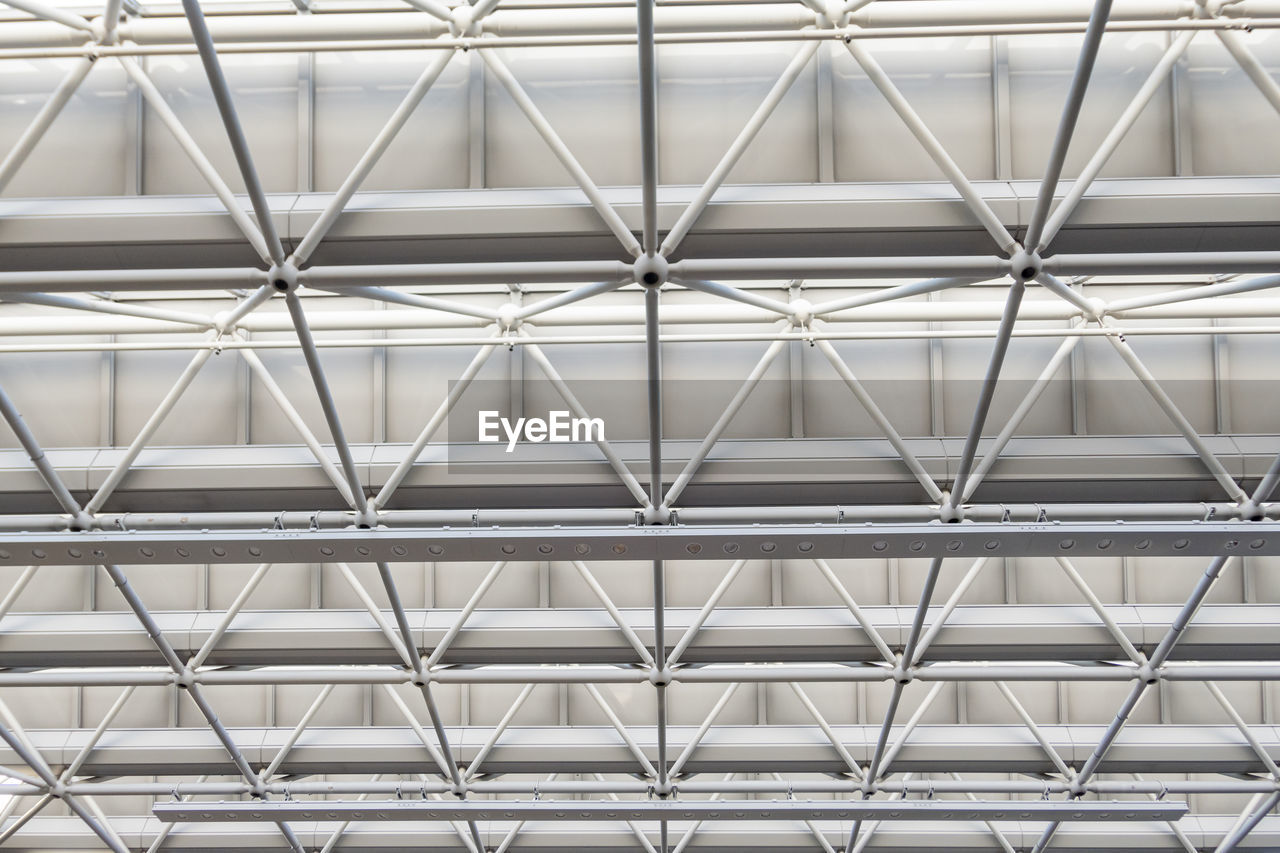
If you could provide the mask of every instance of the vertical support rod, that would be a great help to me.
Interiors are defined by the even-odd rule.
[[[641,175],[643,220],[641,245],[644,253],[651,257],[657,252],[657,195],[658,173],[657,106],[657,75],[654,36],[654,0],[637,0],[637,41],[640,100],[640,124],[642,163]]]

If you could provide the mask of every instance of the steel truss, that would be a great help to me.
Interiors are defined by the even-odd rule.
[[[431,0],[329,11],[295,0],[299,14],[234,14],[191,1],[145,14],[117,0],[90,18],[39,0],[4,0],[24,15],[0,23],[0,59],[75,57],[69,72],[0,165],[2,190],[97,63],[119,62],[158,119],[179,142],[260,262],[252,268],[0,271],[0,299],[51,309],[37,319],[0,320],[0,335],[49,335],[50,342],[3,342],[4,352],[189,348],[194,354],[164,398],[95,489],[71,488],[2,388],[0,411],[60,511],[0,516],[0,565],[25,567],[0,605],[0,620],[50,566],[97,565],[118,589],[150,646],[91,653],[81,665],[0,645],[0,687],[123,687],[98,726],[55,748],[0,704],[0,728],[13,794],[0,823],[0,842],[27,849],[82,845],[85,832],[116,852],[161,849],[177,822],[240,821],[276,824],[257,844],[330,851],[419,819],[411,845],[448,843],[501,853],[551,831],[561,846],[632,844],[673,853],[702,842],[748,848],[781,833],[775,847],[911,847],[916,821],[948,821],[946,844],[995,843],[1004,850],[1100,847],[1076,821],[1113,821],[1125,845],[1126,822],[1188,851],[1274,845],[1280,782],[1276,734],[1248,722],[1216,682],[1280,682],[1273,644],[1215,654],[1211,627],[1226,611],[1204,604],[1222,574],[1280,552],[1279,456],[1260,472],[1226,466],[1129,343],[1142,334],[1224,334],[1218,318],[1269,320],[1231,333],[1276,334],[1280,251],[1052,253],[1053,242],[1193,38],[1217,38],[1277,111],[1280,90],[1239,32],[1280,26],[1280,4],[1267,0],[1182,2],[930,0],[611,6],[562,8],[496,0],[450,6]],[[993,243],[985,253],[860,257],[706,258],[681,251],[730,173],[825,40],[844,48],[950,183],[971,220]],[[310,263],[370,173],[455,55],[471,49],[544,140],[619,247],[595,259],[348,265]],[[586,412],[541,346],[562,342],[645,345],[648,443],[639,466],[601,436],[600,457],[634,505],[573,510],[400,508],[393,500],[490,354],[518,346],[576,413]],[[871,38],[1082,33],[1081,54],[1026,225],[1010,229],[865,46]],[[990,504],[971,500],[1051,379],[1086,335],[1105,338],[1185,442],[1215,490],[1213,502]],[[686,506],[681,499],[770,365],[791,342],[815,345],[884,436],[921,495],[915,503],[873,506]],[[423,49],[423,73],[300,239],[282,238],[220,64],[219,53]],[[235,351],[280,408],[346,510],[299,506],[271,512],[127,513],[115,508],[141,455],[213,354]],[[795,57],[679,216],[665,223],[658,204],[656,44],[795,41]],[[638,229],[587,172],[506,64],[500,48],[636,45],[642,158]],[[903,323],[983,323],[965,334],[994,341],[976,407],[944,476],[929,470],[830,341],[852,338],[949,336],[946,330],[901,331]],[[320,349],[367,346],[460,346],[476,353],[459,381],[376,491],[352,452]],[[537,641],[468,658],[481,636],[473,617],[509,562],[569,564],[599,605],[592,628],[612,632],[605,656],[538,659]],[[236,662],[243,610],[275,563],[332,564],[360,601],[364,656],[316,639],[300,659],[270,646]],[[1085,600],[1090,638],[1043,645],[1029,658],[998,633],[1015,622],[1018,606],[994,608],[992,638],[964,645],[962,596],[990,559],[1050,558]],[[750,559],[804,562],[822,575],[841,605],[838,632],[793,655],[725,636],[723,598]],[[664,435],[662,343],[683,340],[768,342],[768,348],[713,427],[673,476]],[[1167,30],[1170,46],[1105,140],[1064,193],[1059,181],[1104,33]],[[214,767],[178,765],[179,782],[133,781],[158,770],[113,739],[113,722],[137,690],[155,686],[189,699],[220,756]],[[1221,753],[1206,761],[1165,757],[1178,778],[1146,778],[1119,759],[1148,728],[1185,746],[1186,729],[1128,726],[1143,699],[1182,681],[1200,684],[1220,712]],[[346,780],[339,759],[303,763],[318,750],[317,714],[339,685],[378,687],[398,716],[399,760],[359,766],[372,780]],[[732,730],[716,722],[741,685],[788,687],[804,709],[815,767],[773,769],[763,741],[717,765],[708,757]],[[1206,568],[1178,606],[1140,614],[1141,631],[1100,599],[1072,560],[1098,555],[1202,557]],[[508,758],[524,732],[515,715],[540,684],[581,690],[609,724],[578,737],[607,736],[608,763],[575,780],[582,758]],[[134,56],[199,53],[253,211],[246,211]],[[136,566],[256,564],[237,598],[200,637],[150,608],[128,579]],[[986,747],[988,761],[953,766],[928,749],[927,711],[944,685],[992,684],[1018,720]],[[1036,720],[1010,683],[1118,682],[1126,694],[1109,725],[1056,730]],[[239,685],[314,685],[322,688],[294,729],[259,729],[259,746],[218,717],[216,690]],[[425,611],[406,606],[396,575],[406,561],[479,563],[480,583],[443,629],[427,632]],[[858,603],[827,560],[928,560],[917,603],[886,613]],[[992,443],[983,443],[1011,339],[1033,333],[1065,341]],[[453,685],[522,685],[500,722],[476,731],[449,725],[438,696]],[[315,434],[255,352],[280,345],[300,349],[329,435]],[[808,691],[832,683],[885,688],[884,715],[866,725],[831,724]],[[703,608],[695,613],[666,608],[667,562],[731,563]],[[616,606],[592,572],[619,560],[642,560],[653,578],[652,607],[642,620]],[[212,315],[115,296],[116,292],[217,293],[238,290],[235,307]],[[1138,275],[1186,280],[1109,303],[1090,293],[1090,277]],[[699,684],[725,690],[698,727],[670,723],[680,691]],[[1195,813],[1167,795],[1253,794],[1236,821]],[[653,690],[653,725],[631,724],[599,686]],[[998,302],[908,301],[996,279],[1006,291]],[[106,813],[94,797],[149,796],[162,823]],[[394,309],[322,315],[307,306],[332,295],[388,302]],[[419,330],[419,340],[316,340],[315,331]],[[823,299],[824,281],[922,279]],[[167,335],[181,340],[67,343],[55,335]],[[758,838],[729,840],[718,821],[773,821]],[[180,827],[184,845],[227,847],[220,829]],[[969,566],[944,604],[935,600],[946,559]],[[375,564],[386,608],[360,583],[351,563]],[[607,821],[586,837],[560,825],[574,820]],[[81,823],[37,815],[59,800]],[[252,334],[289,330],[297,340],[266,343]],[[682,290],[706,296],[706,304],[670,304]],[[511,289],[504,305],[485,298],[489,284]],[[1023,303],[1028,287],[1041,287],[1056,299]],[[542,285],[541,299],[524,300],[517,285]],[[1016,741],[1025,767],[999,752]],[[947,739],[980,738],[982,731],[961,728]],[[254,312],[275,298],[288,313]],[[2,639],[21,636],[9,614]],[[213,805],[190,797],[242,798]]]

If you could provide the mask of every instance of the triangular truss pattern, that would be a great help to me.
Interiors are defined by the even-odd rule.
[[[177,832],[199,848],[206,816],[136,826],[112,807],[114,797],[252,799],[269,831],[252,842],[327,853],[365,842],[369,821],[293,821],[275,809],[329,797],[364,805],[371,822],[404,801],[442,810],[424,832],[477,853],[504,853],[590,799],[608,804],[608,831],[651,853],[693,850],[745,801],[764,798],[789,827],[775,847],[853,852],[898,844],[897,821],[922,816],[972,821],[985,844],[1008,852],[1064,846],[1090,799],[1119,800],[1111,825],[1141,818],[1172,849],[1228,853],[1250,837],[1276,839],[1280,745],[1219,683],[1280,681],[1275,641],[1226,664],[1206,657],[1194,624],[1223,575],[1276,555],[1280,453],[1265,468],[1195,428],[1132,343],[1155,319],[1204,320],[1203,336],[1231,334],[1221,320],[1278,315],[1243,298],[1280,287],[1280,253],[1224,251],[1048,255],[1111,159],[1198,38],[1215,38],[1277,112],[1280,87],[1238,29],[1280,20],[1246,3],[1196,3],[1194,15],[1143,19],[1123,0],[1096,0],[1089,15],[1000,8],[998,20],[968,0],[927,3],[946,23],[911,19],[910,3],[818,3],[715,6],[584,7],[571,25],[554,10],[408,0],[402,9],[356,13],[294,0],[286,41],[271,41],[228,9],[183,0],[183,38],[164,35],[165,16],[119,0],[88,17],[41,0],[5,0],[49,44],[0,48],[0,58],[70,56],[71,65],[0,164],[3,191],[98,62],[119,62],[144,106],[175,139],[261,263],[257,269],[3,271],[0,300],[27,306],[50,335],[95,334],[104,353],[149,345],[128,336],[179,335],[191,358],[137,434],[105,470],[50,456],[19,410],[45,411],[26,388],[0,392],[0,410],[54,511],[0,514],[0,561],[16,570],[0,605],[0,689],[111,687],[110,704],[53,746],[20,706],[0,702],[8,801],[0,810],[0,844],[23,843],[60,803],[78,819],[84,838],[120,853],[160,850]],[[496,82],[541,137],[618,244],[618,258],[565,260],[539,245],[528,262],[312,264],[364,183],[459,53],[474,51],[473,75]],[[954,190],[990,254],[820,257],[694,257],[688,236],[716,235],[742,156],[806,72],[848,53]],[[423,457],[501,346],[532,362],[577,419],[593,416],[547,354],[549,346],[643,346],[645,382],[635,392],[648,443],[597,437],[581,507],[548,486],[519,506],[459,504]],[[1041,179],[1014,222],[962,168],[874,56],[878,28],[894,36],[1079,34],[1081,47]],[[419,49],[422,69],[317,216],[302,230],[268,198],[222,68],[222,53],[289,50]],[[980,503],[1001,490],[1020,428],[1092,336],[1104,337],[1202,465],[1195,500]],[[247,390],[266,391],[323,477],[294,507],[168,513],[150,505],[137,463],[213,355],[239,350]],[[759,384],[787,358],[794,395],[811,346],[848,391],[890,447],[903,502],[776,500],[747,474],[710,472],[735,456],[720,442]],[[668,222],[658,204],[659,45],[738,39],[798,45],[688,204]],[[505,50],[635,47],[641,160],[638,216],[596,184],[502,57]],[[835,341],[876,339],[858,327],[866,320],[936,345],[966,335],[992,341],[976,403],[961,434],[917,437],[889,418],[866,384],[868,363],[842,354]],[[342,349],[455,346],[471,359],[386,472],[347,437],[331,371]],[[45,648],[33,667],[22,636],[38,618],[16,613],[62,564],[99,566],[121,594],[142,649],[98,648],[90,616],[73,665]],[[1179,773],[1136,772],[1117,757],[1140,707],[1177,681],[1201,682],[1224,723],[1223,753]],[[675,343],[737,342],[754,348],[736,393],[676,471],[664,431],[664,362]],[[1063,171],[1107,32],[1166,30],[1167,44],[1101,143],[1066,189]],[[291,650],[252,647],[254,626],[298,616],[264,601],[285,564],[331,565],[359,604],[348,627],[368,648],[317,632]],[[189,697],[224,763],[185,769],[178,783],[115,744],[143,686]],[[186,53],[195,44],[253,213],[236,197],[140,62],[149,53]],[[1089,606],[1078,639],[1047,641],[1044,661],[1018,647],[1016,577],[1028,557],[1058,568]],[[1083,560],[1191,557],[1207,565],[1173,614],[1128,597],[1120,607],[1086,583]],[[299,710],[262,742],[223,721],[209,698],[211,687],[299,687]],[[1045,717],[1029,684],[1120,684],[1125,698],[1087,745],[1065,713]],[[960,709],[947,730],[975,771],[936,755],[932,718],[971,684],[990,684],[1013,719],[986,742]],[[992,441],[984,443],[1014,337],[1062,339]],[[204,566],[204,603],[189,613],[161,613],[132,566]],[[343,684],[364,689],[364,727],[403,733],[396,757],[340,741],[344,730],[322,726]],[[276,345],[300,349],[327,437],[290,400],[295,378],[271,374],[258,353]],[[1177,822],[1198,793],[1234,794],[1240,815],[1205,817],[1193,833]],[[255,567],[225,608],[209,608],[208,573],[237,562]],[[206,314],[175,300],[118,298],[129,290],[217,292],[226,310]],[[490,803],[551,813],[549,820],[482,819],[449,807]],[[496,605],[529,563],[538,572],[538,607]],[[438,606],[433,584],[456,564],[471,572],[456,608]],[[691,599],[672,581],[711,562],[719,582]],[[1136,295],[1107,299],[1106,281],[1132,273],[1155,277]],[[552,599],[552,565],[590,606],[568,609]],[[323,331],[423,331],[423,338],[327,339]],[[334,322],[318,299],[380,303]],[[798,720],[775,726],[770,689],[799,704]],[[884,603],[859,589],[868,565],[886,573]],[[1003,602],[979,605],[975,589],[1005,572]],[[834,797],[847,812],[837,821],[814,815],[812,797]],[[328,746],[347,756],[312,774],[304,757]],[[957,290],[999,287],[1000,302],[969,303]],[[550,696],[559,725],[525,726]],[[626,704],[655,695],[652,726]],[[944,568],[964,572],[940,605]],[[1015,820],[1013,802],[1027,802],[1044,818]],[[707,503],[740,487],[746,496],[729,507]],[[1001,752],[1031,749],[1027,772]],[[333,38],[358,13],[357,39]],[[743,589],[766,568],[770,591]],[[606,489],[625,496],[618,507],[598,503]],[[729,607],[728,592],[764,604]],[[421,608],[409,579],[424,572]],[[818,602],[790,601],[786,583]],[[376,568],[382,593],[359,580]],[[815,489],[802,472],[782,482]],[[257,311],[278,296],[286,312]],[[688,814],[634,811],[677,805]],[[1023,299],[1037,285],[1055,298]],[[1053,478],[1031,483],[1052,497]],[[986,606],[999,614],[974,629]]]

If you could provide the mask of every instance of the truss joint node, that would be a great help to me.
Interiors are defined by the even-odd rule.
[[[671,668],[666,665],[661,667],[653,667],[650,669],[648,679],[655,687],[666,687],[673,681],[673,676]]]
[[[1037,251],[1029,252],[1019,246],[1010,259],[1010,274],[1016,281],[1025,282],[1030,281],[1040,274],[1043,268],[1043,260]]]
[[[958,523],[964,520],[964,509],[963,505],[952,505],[949,492],[943,492],[941,502],[938,509],[940,522],[949,523]]]
[[[632,277],[635,282],[647,288],[655,288],[660,287],[667,281],[669,272],[669,264],[665,257],[660,254],[641,254],[632,264]]]
[[[644,524],[649,526],[666,525],[674,522],[675,514],[669,507],[662,505],[655,507],[651,505],[644,508],[640,515]]]
[[[274,289],[282,293],[288,293],[297,290],[299,270],[293,263],[287,262],[273,265],[268,271],[268,279]]]

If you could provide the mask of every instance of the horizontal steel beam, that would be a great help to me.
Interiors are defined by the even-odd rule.
[[[1065,822],[1055,836],[1053,850],[1057,853],[1123,853],[1140,851],[1170,853],[1182,849],[1164,824],[1102,821],[1097,823]],[[890,821],[878,827],[870,849],[923,853],[941,850],[989,853],[995,848],[990,830],[983,822],[924,822]],[[816,848],[814,837],[804,824],[778,822],[738,825],[724,821],[703,823],[696,836],[699,853],[732,853],[757,850],[772,853],[808,853]],[[526,824],[519,833],[517,850],[554,852],[567,850],[634,851],[638,841],[626,824],[568,822]],[[342,849],[388,853],[416,853],[423,850],[459,850],[458,836],[451,826],[420,823],[356,822],[342,835]],[[192,823],[175,826],[168,838],[168,849],[186,851],[259,851],[279,847],[279,830],[271,824]],[[101,845],[86,825],[75,817],[38,816],[6,843],[5,849],[31,853],[64,850],[95,849]],[[1186,815],[1178,824],[1197,850],[1211,850],[1229,833],[1237,819],[1235,814]],[[144,851],[165,824],[151,816],[112,816],[111,823],[134,850]],[[1237,849],[1251,851],[1273,851],[1280,847],[1280,817],[1266,817]],[[997,824],[1015,849],[1029,850],[1043,832],[1043,823],[1010,821]],[[326,821],[290,824],[308,849],[322,849],[340,823]],[[847,840],[848,828],[833,824],[819,826],[823,837],[837,849]],[[486,845],[496,849],[511,828],[501,821],[483,830]],[[640,827],[651,843],[659,843],[658,825],[651,824]]]
[[[1181,436],[1032,436],[1011,438],[964,516],[974,520],[1181,520],[1236,517],[1235,505],[1219,502],[1222,490]],[[686,524],[775,522],[902,521],[937,519],[939,514],[888,441],[876,438],[787,440],[725,440],[716,447],[681,501],[679,521]],[[211,445],[191,448],[159,447],[142,450],[107,505],[102,526],[123,528],[344,527],[353,523],[344,513],[315,513],[343,506],[329,479],[305,445]],[[457,442],[444,453],[427,453],[406,475],[397,505],[457,507],[453,510],[389,511],[382,520],[387,526],[590,524],[625,524],[634,520],[633,501],[597,449],[580,444],[521,443],[509,454],[504,446]],[[59,511],[24,451],[0,449],[0,529],[64,528],[62,520],[38,515]],[[1203,440],[1232,475],[1247,486],[1264,476],[1280,447],[1280,435],[1209,435]],[[83,501],[99,489],[126,453],[124,448],[47,450],[47,457],[73,494]],[[362,483],[374,491],[384,485],[408,452],[407,444],[352,444],[352,453]],[[907,438],[902,441],[930,477],[939,482],[955,477],[961,443],[945,438]],[[645,474],[647,442],[610,438],[612,448],[635,475]],[[663,443],[669,478],[697,451],[697,440],[668,440]],[[610,416],[610,425],[633,414],[625,409]],[[1029,502],[1050,494],[1054,503]],[[885,385],[871,384],[872,396]]]
[[[823,731],[813,724],[762,726],[716,725],[709,730],[683,768],[685,777],[729,773],[831,774],[844,781],[848,768]],[[1108,773],[1229,774],[1266,773],[1265,765],[1233,725],[1130,724],[1120,733],[1103,766]],[[1031,732],[1022,725],[924,724],[917,726],[893,763],[896,773],[1053,773],[1057,770]],[[569,728],[512,725],[484,757],[482,767],[487,774],[626,774],[634,772],[636,757],[611,726],[575,725]],[[96,745],[78,771],[85,776],[120,777],[235,775],[237,771],[219,740],[207,729],[118,729],[114,729]],[[312,727],[305,730],[278,768],[279,773],[303,776],[322,774],[415,774],[431,759],[416,734],[407,727]],[[1103,725],[1040,723],[1041,734],[1069,767],[1082,767],[1106,731]],[[91,736],[91,730],[31,730],[28,737],[56,771],[72,763]],[[231,728],[236,743],[252,766],[268,766],[293,734],[291,728]],[[875,750],[880,724],[850,725],[832,722],[830,727],[848,754],[865,766]],[[487,726],[448,726],[454,756],[465,767],[475,762],[493,733]],[[651,761],[657,758],[657,734],[654,725],[627,727],[631,739]],[[1256,724],[1250,730],[1268,755],[1280,760],[1280,733],[1275,726]],[[678,750],[694,737],[696,725],[671,725],[667,737]],[[0,762],[13,767],[22,762],[8,747],[0,746]],[[717,790],[713,778],[701,777],[699,790]]]
[[[736,185],[717,194],[680,250],[684,258],[839,257],[851,255],[990,255],[990,239],[950,184],[922,180],[914,183],[766,184]],[[561,189],[438,190],[357,194],[311,260],[317,266],[416,263],[427,256],[442,264],[512,262],[509,278],[528,284],[536,267],[520,272],[529,260],[592,261],[616,255],[617,240],[584,200]],[[0,260],[8,270],[180,266],[255,266],[257,259],[215,196],[145,196],[102,198],[0,199],[0,215],[6,226],[0,237]],[[1096,181],[1068,227],[1055,240],[1055,253],[1116,252],[1122,244],[1145,252],[1180,251],[1193,244],[1201,252],[1271,249],[1280,238],[1274,211],[1280,200],[1280,177],[1250,176],[1107,179]],[[288,251],[301,242],[331,199],[328,193],[272,194],[273,221]],[[1039,181],[977,181],[974,188],[1013,234],[1026,229]],[[663,186],[658,193],[658,227],[669,230],[696,194],[697,186]],[[601,193],[631,230],[641,229],[639,187],[601,188]],[[1000,274],[988,260],[978,274]],[[301,25],[327,16],[314,15],[294,19]],[[685,273],[710,269],[694,263]]]
[[[1088,604],[961,605],[954,610],[926,651],[924,661],[975,661],[1126,660],[1125,653]],[[681,659],[689,664],[750,662],[829,663],[882,660],[876,646],[844,607],[791,607],[780,611],[754,607],[721,608],[711,613]],[[446,665],[540,664],[632,664],[636,653],[604,609],[559,608],[482,610],[462,628],[439,663]],[[400,660],[367,610],[254,610],[235,619],[206,660],[209,666],[397,665]],[[146,666],[155,662],[155,647],[132,614],[111,612],[20,613],[6,615],[0,635],[0,667]],[[1178,644],[1181,659],[1205,661],[1280,661],[1280,604],[1211,604],[1202,607]],[[1149,652],[1157,646],[1180,609],[1176,604],[1109,605],[1113,622],[1135,648]],[[189,659],[201,649],[221,621],[217,611],[166,611],[155,614],[157,623],[182,659]],[[416,650],[429,657],[460,615],[457,609],[406,610]],[[891,648],[903,647],[915,607],[862,605],[863,616]],[[698,617],[697,608],[668,606],[665,618],[668,647],[673,646]],[[653,608],[624,608],[622,617],[647,648],[653,644]],[[930,608],[930,624],[942,608]]]
[[[547,802],[539,801],[470,801],[450,802],[401,800],[380,802],[294,801],[193,803],[161,802],[152,807],[154,815],[166,822],[237,822],[335,820],[388,821],[584,821],[657,820],[686,821],[864,820],[894,821],[1021,820],[1099,821],[1177,821],[1189,811],[1185,802],[1049,801],[997,802],[908,800],[898,801],[740,801],[729,803],[672,800]]]
[[[607,526],[539,529],[521,528],[190,531],[0,532],[0,565],[81,565],[99,563],[130,565],[290,562],[454,561],[637,560],[670,559],[693,560],[919,557],[924,558],[974,558],[982,556],[1079,556],[1083,555],[1208,556],[1248,554],[1266,556],[1280,554],[1280,525],[1270,520],[1242,523],[1208,521],[1193,523],[1072,523],[858,524],[853,516],[841,525]]]
[[[433,37],[450,32],[448,23],[431,15],[403,10],[369,12],[348,8],[298,17],[275,14],[210,14],[209,28],[216,44],[242,44],[339,39],[362,41]],[[1074,0],[1058,0],[1024,9],[993,2],[972,4],[954,0],[937,3],[918,1],[886,4],[890,9],[862,8],[852,16],[851,23],[864,29],[905,28],[918,29],[949,25],[998,26],[1002,24],[1077,23],[1088,18],[1088,5]],[[744,32],[766,29],[797,29],[814,24],[814,14],[795,4],[751,3],[702,6],[674,2],[657,6],[654,24],[658,33],[711,31]],[[575,4],[569,8],[501,8],[484,20],[484,31],[499,36],[634,33],[635,15],[610,4]],[[160,14],[127,18],[118,25],[119,40],[148,45],[187,45],[192,39],[180,16]],[[0,48],[78,46],[93,38],[92,34],[46,22],[14,22],[7,22]],[[1171,21],[1191,14],[1190,5],[1174,0],[1127,0],[1116,2],[1111,21]],[[1247,0],[1225,6],[1221,13],[1247,26],[1250,20],[1280,17],[1280,10],[1272,0]]]

